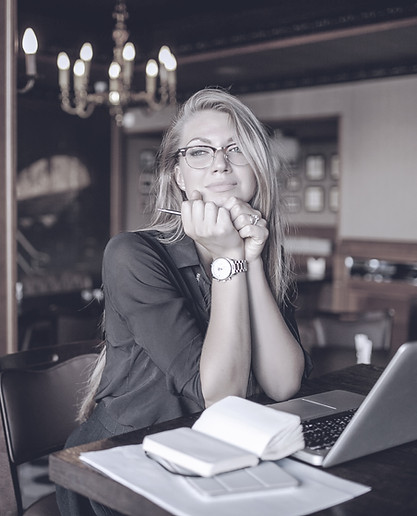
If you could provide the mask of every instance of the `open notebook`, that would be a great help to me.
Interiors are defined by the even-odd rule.
[[[228,396],[205,409],[192,428],[182,427],[147,435],[143,442],[143,449],[148,455],[170,469],[183,474],[195,474],[207,477],[238,469],[257,465],[260,460],[276,460],[290,455],[304,446],[301,422],[298,416],[274,410],[246,399],[234,396]]]
[[[300,416],[304,429],[304,435],[307,445],[310,440],[306,434],[311,431],[317,434],[311,439],[313,443],[294,453],[294,457],[314,465],[328,467],[417,439],[417,343],[404,343],[398,350],[372,389],[366,397],[347,391],[332,391],[269,405],[276,409]],[[327,419],[336,417],[340,419],[336,426],[341,426],[345,419],[345,427],[331,445],[331,438],[322,448],[317,444],[318,438],[314,443],[314,438],[322,437],[325,433],[323,429]],[[322,427],[317,429],[317,425]]]

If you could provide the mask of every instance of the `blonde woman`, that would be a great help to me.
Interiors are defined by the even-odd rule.
[[[310,363],[300,344],[291,299],[289,271],[283,248],[284,229],[281,218],[278,185],[278,161],[265,128],[242,102],[223,90],[210,88],[197,92],[182,107],[163,140],[158,159],[158,179],[154,217],[151,225],[144,230],[122,233],[111,239],[105,251],[103,262],[103,280],[105,300],[105,346],[91,381],[90,390],[81,412],[84,421],[67,442],[70,447],[202,410],[227,395],[246,397],[261,391],[276,401],[291,398],[299,389],[303,376],[309,372]],[[86,500],[59,488],[58,497],[62,514],[84,514]],[[92,502],[93,514],[111,514],[109,510]]]

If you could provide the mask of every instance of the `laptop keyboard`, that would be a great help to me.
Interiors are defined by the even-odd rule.
[[[315,450],[323,449],[332,447],[351,419],[356,411],[357,410],[350,410],[339,414],[302,422],[303,432],[306,447]]]

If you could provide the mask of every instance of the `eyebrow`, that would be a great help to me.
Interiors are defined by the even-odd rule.
[[[202,137],[196,137],[192,139],[184,146],[187,147],[193,144],[194,140],[197,145],[198,145],[198,141],[210,146],[213,146],[213,144],[210,139],[209,139]],[[231,137],[230,137],[227,144],[224,146],[228,146],[231,144],[235,143],[235,139]]]

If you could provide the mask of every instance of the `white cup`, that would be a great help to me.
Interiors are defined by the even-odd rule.
[[[323,279],[325,276],[326,263],[325,258],[321,257],[320,258],[308,257],[307,260],[307,274],[310,279]]]

